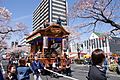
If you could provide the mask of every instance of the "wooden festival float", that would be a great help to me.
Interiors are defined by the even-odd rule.
[[[37,55],[38,56],[40,61],[46,65],[44,66],[48,66],[47,67],[51,64],[52,64],[56,57],[59,55],[61,59],[61,67],[64,67],[65,65],[65,58],[63,57],[64,53],[64,45],[65,41],[68,37],[68,36],[70,33],[66,31],[63,27],[58,24],[50,24],[52,25],[48,25],[48,27],[41,29],[39,29],[35,31],[30,35],[26,38],[28,44],[29,43],[31,46],[30,55],[29,57],[31,61],[33,60],[35,55]]]

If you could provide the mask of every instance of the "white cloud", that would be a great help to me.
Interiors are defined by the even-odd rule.
[[[12,20],[15,21],[26,19],[30,17],[32,17],[32,15],[28,15],[20,17],[19,17],[15,19]]]

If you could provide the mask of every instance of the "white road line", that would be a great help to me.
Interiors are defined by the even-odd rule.
[[[44,70],[46,70],[53,73],[66,78],[73,80],[80,80],[72,77],[71,77],[60,74],[51,70],[47,69]]]

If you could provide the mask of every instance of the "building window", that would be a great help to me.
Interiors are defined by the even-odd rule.
[[[91,41],[89,39],[89,48],[91,45]]]
[[[104,45],[105,41],[103,37],[102,42],[102,46],[105,47]]]
[[[101,44],[101,38],[99,38],[99,47],[101,48],[102,47]]]
[[[86,41],[84,41],[85,47],[86,45]]]
[[[105,36],[102,40],[103,47],[107,47],[107,41]]]
[[[93,39],[94,44],[94,48],[96,48],[95,39]]]
[[[107,48],[107,38],[105,36],[105,45]]]
[[[99,45],[98,44],[98,38],[96,38],[96,39],[97,49]]]
[[[87,50],[89,46],[88,47],[89,43],[87,39]]]
[[[93,38],[91,41],[92,48],[93,50],[93,44],[94,46]]]

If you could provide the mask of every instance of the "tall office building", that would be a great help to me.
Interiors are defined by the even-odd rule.
[[[57,20],[59,17],[62,21],[62,25],[65,26],[67,25],[67,18],[66,13],[67,15],[67,10],[66,5],[67,7],[67,1],[65,0],[41,0],[41,2],[38,6],[33,13],[33,31],[34,31],[40,28],[45,27],[43,26],[45,21],[47,21],[51,23],[52,22],[57,22]]]

